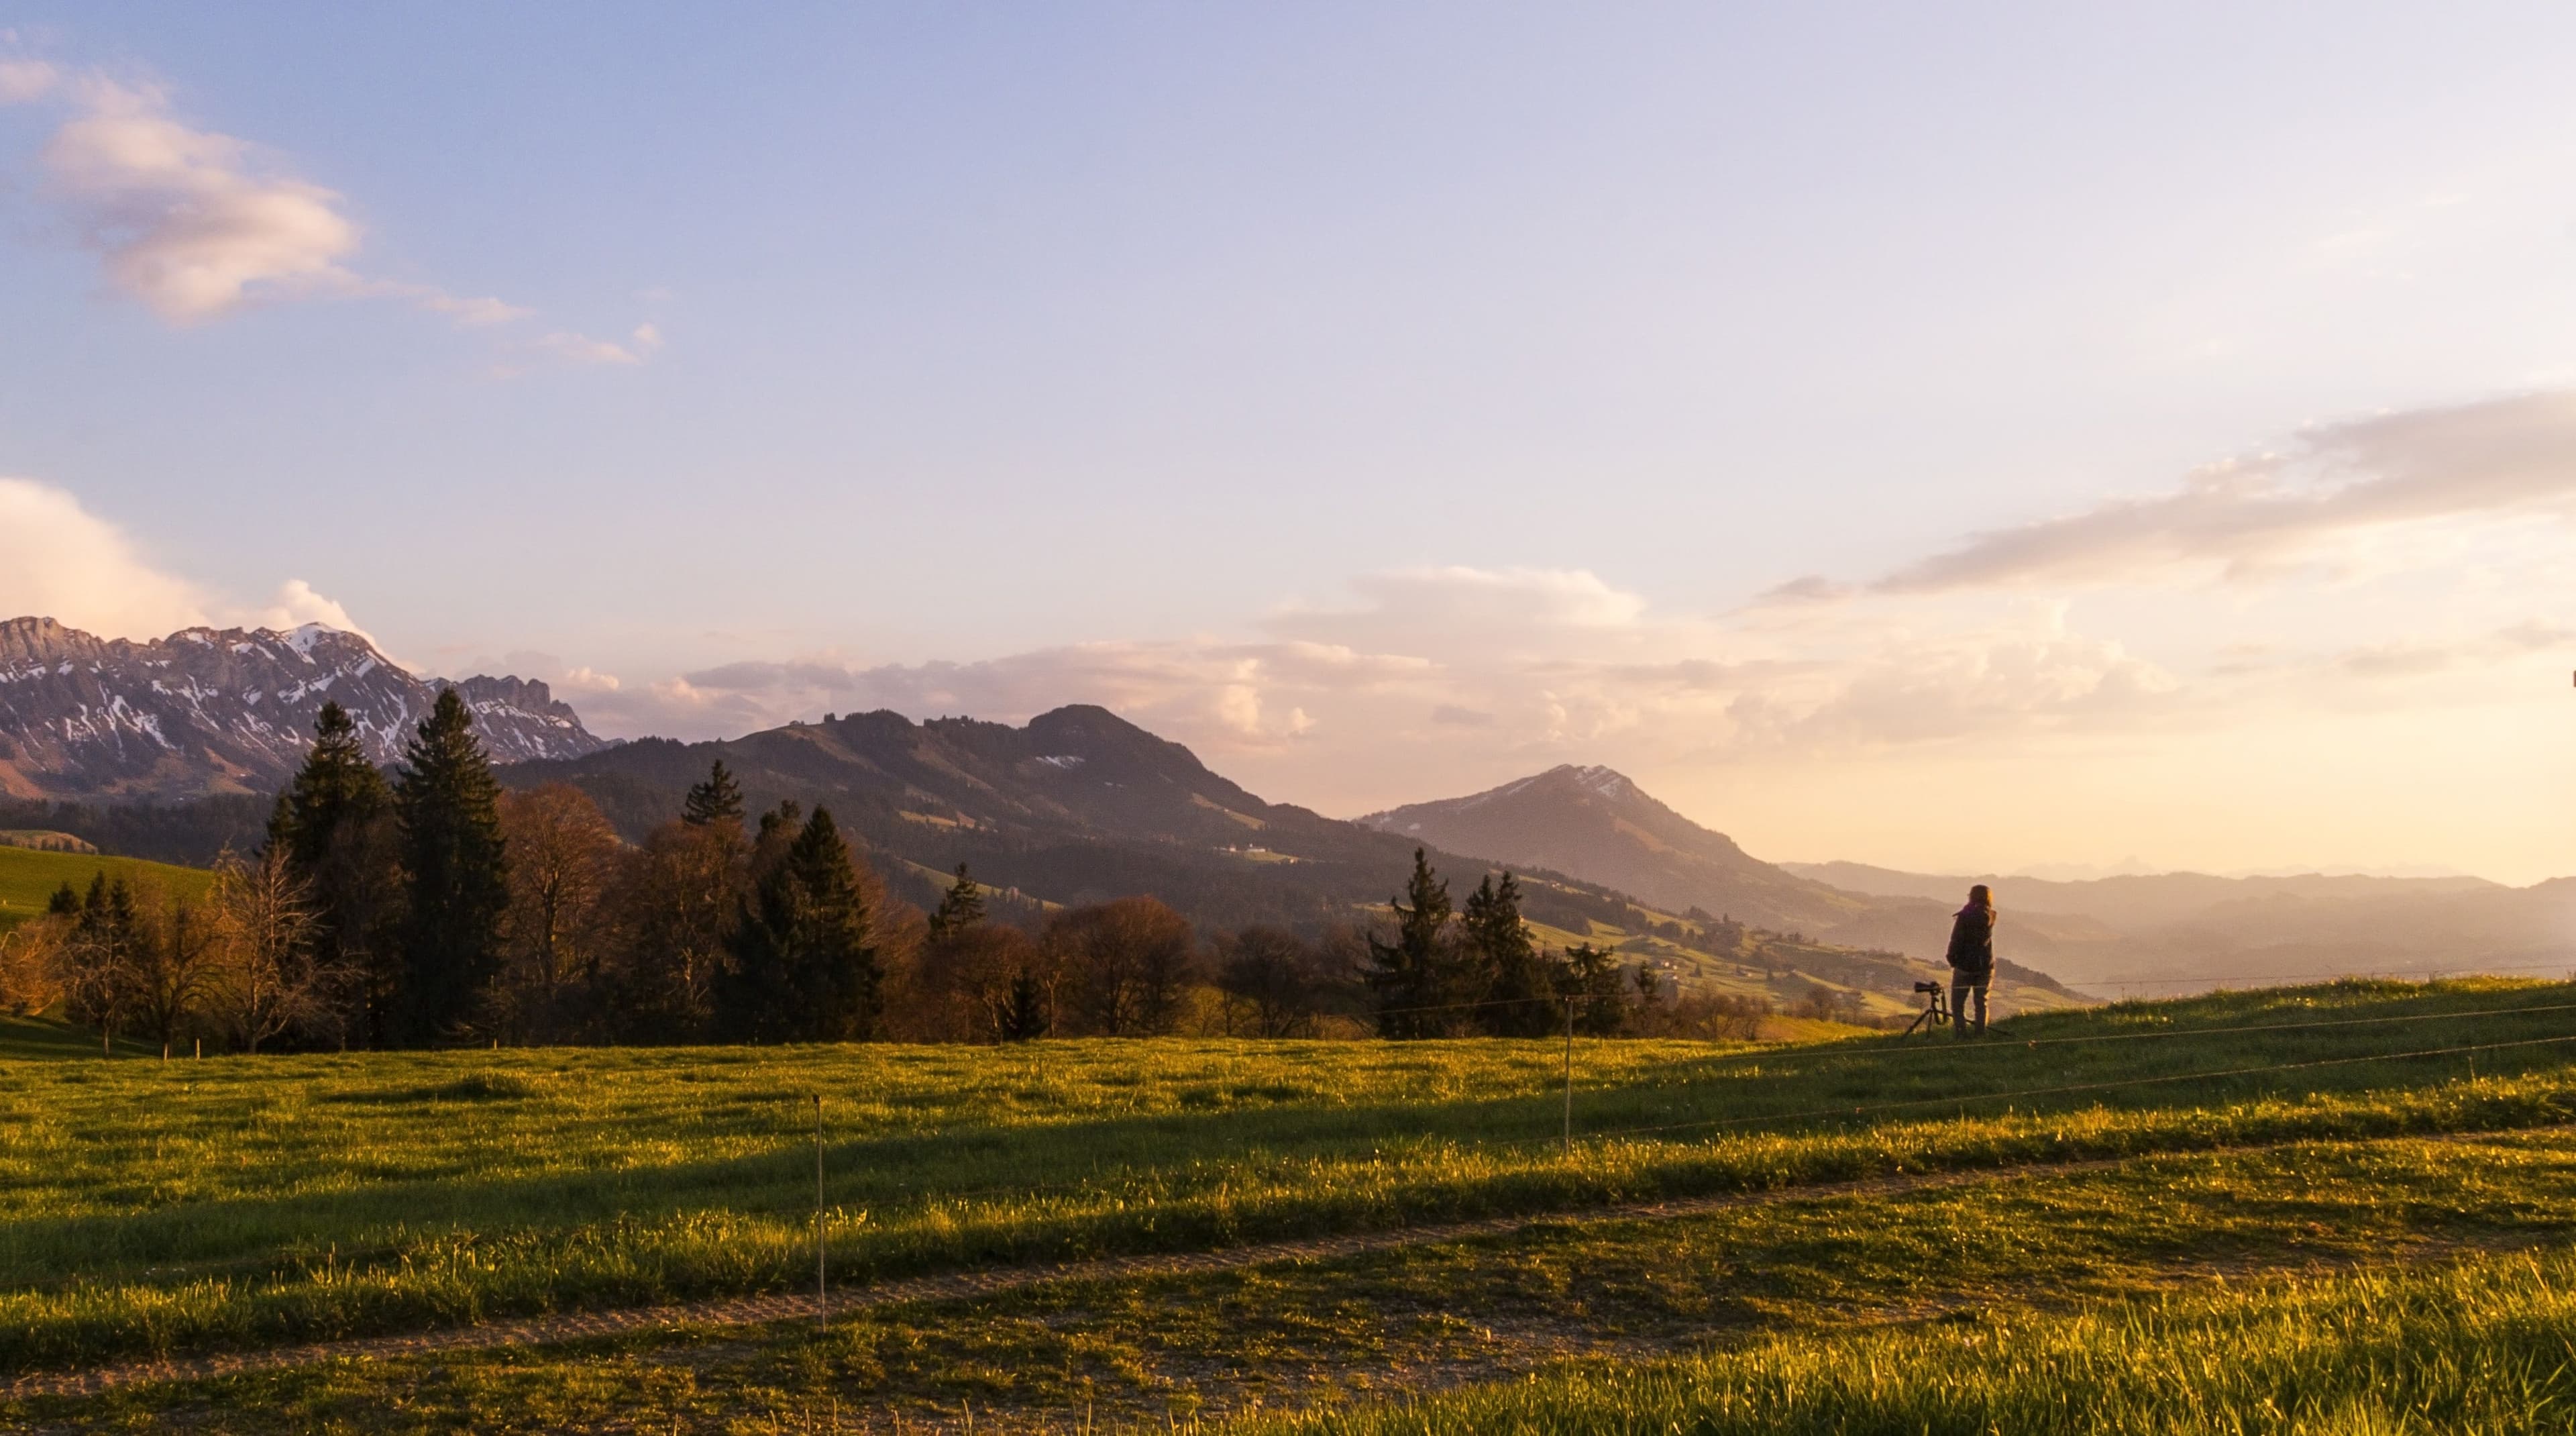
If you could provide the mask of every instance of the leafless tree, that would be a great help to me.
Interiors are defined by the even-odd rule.
[[[61,977],[65,963],[62,950],[71,937],[73,919],[63,915],[48,915],[24,923],[0,935],[0,1009],[21,1017],[46,1012],[65,997]]]
[[[610,903],[618,918],[620,961],[612,976],[621,1027],[631,1036],[654,1041],[680,1041],[701,1035],[712,1014],[714,985],[726,959],[726,941],[739,919],[741,899],[748,889],[750,845],[738,822],[722,819],[704,824],[668,823],[652,832],[640,847],[625,856]]]
[[[213,1003],[213,1013],[243,1051],[256,1052],[262,1044],[294,1032],[324,1041],[343,1036],[348,1004],[357,994],[358,973],[335,970],[316,951],[321,924],[310,884],[298,879],[283,854],[272,850],[255,863],[228,856],[218,863],[210,902],[221,952]]]
[[[559,1039],[571,1036],[580,1021],[572,996],[597,982],[609,943],[609,916],[605,902],[619,865],[621,844],[589,796],[568,784],[550,783],[532,790],[503,794],[500,817],[509,863],[510,901],[504,921],[511,1012],[507,1024],[519,1038]]]
[[[1074,1011],[1085,1031],[1106,1036],[1151,1036],[1171,1032],[1180,1015],[1184,996],[1198,969],[1195,932],[1188,920],[1156,898],[1132,897],[1057,913],[1047,922],[1043,942],[1051,957],[1063,968]]]
[[[135,940],[123,945],[122,1008],[142,1037],[158,1043],[166,1061],[179,1039],[212,1002],[220,984],[223,954],[214,922],[204,903],[155,884],[138,885]]]

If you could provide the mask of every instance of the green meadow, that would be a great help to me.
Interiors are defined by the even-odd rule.
[[[85,889],[97,874],[154,882],[185,895],[201,895],[213,878],[208,871],[128,858],[49,851],[0,844],[0,933],[43,913],[52,895],[67,881],[76,889]]]
[[[2204,1151],[2249,1144],[2509,1131],[2554,1124],[2576,1110],[2576,987],[2463,981],[2430,986],[2359,983],[2020,1017],[1980,1044],[1883,1035],[1771,1047],[1578,1041],[1571,1149],[1562,1147],[1564,1048],[1552,1042],[1044,1042],[1025,1046],[553,1050],[7,1063],[0,1074],[0,1366],[10,1371],[466,1324],[511,1315],[799,1288],[811,1282],[815,1094],[823,1097],[829,1256],[841,1280],[1108,1253],[1186,1250],[1467,1215],[1584,1211],[1655,1196],[1776,1188],[1893,1173]]]

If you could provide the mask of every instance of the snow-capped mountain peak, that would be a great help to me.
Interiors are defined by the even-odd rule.
[[[149,642],[101,638],[43,617],[0,621],[0,792],[27,797],[178,798],[211,792],[264,791],[280,786],[303,758],[320,705],[335,700],[350,713],[376,762],[392,764],[442,688],[456,687],[475,713],[477,735],[497,762],[578,756],[607,746],[539,681],[477,676],[452,683],[421,679],[391,662],[362,635],[315,622],[289,630],[192,628]]]

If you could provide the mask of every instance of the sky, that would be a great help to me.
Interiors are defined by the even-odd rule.
[[[1016,721],[1064,702],[1104,702],[1265,796],[1342,816],[1480,789],[1562,762],[1605,763],[1761,856],[1935,870],[2467,871],[2521,883],[2576,871],[2576,11],[2563,6],[893,5],[205,5],[0,0],[0,608],[139,639],[191,624],[338,623],[423,672],[541,677],[603,734],[708,737],[875,707]]]

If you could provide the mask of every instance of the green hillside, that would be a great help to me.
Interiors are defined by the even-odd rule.
[[[0,932],[43,912],[52,894],[65,882],[84,889],[98,873],[158,882],[184,893],[202,892],[211,881],[211,874],[204,870],[124,858],[49,851],[0,844]]]
[[[993,1430],[1100,1427],[1322,1402],[1366,1414],[1371,1394],[1618,1359],[1585,1378],[1460,1393],[1432,1430],[1491,1429],[1511,1401],[1554,1414],[1521,1429],[1635,1429],[1585,1413],[1627,1399],[1676,1416],[1732,1401],[1755,1430],[1819,1392],[1894,1388],[1888,1323],[1913,1324],[1926,1351],[1991,1332],[2028,1333],[2032,1352],[2097,1351],[2153,1382],[2172,1331],[2261,1352],[2289,1307],[2124,1307],[2224,1273],[2229,1291],[2306,1293],[2328,1322],[2304,1352],[2321,1398],[2354,1393],[2372,1332],[2450,1292],[2441,1263],[2549,1254],[2576,1240],[2576,986],[2358,983],[2016,1016],[1982,1044],[1880,1035],[1800,1044],[1579,1040],[1570,1125],[1558,1042],[1049,1041],[1025,1046],[505,1051],[23,1064],[1,1091],[0,1373],[486,1324],[516,1316],[811,1288],[815,1093],[825,1095],[828,1262],[843,1291],[910,1274],[997,1272],[1094,1256],[1219,1253],[1248,1244],[1518,1216],[1543,1223],[1247,1270],[1137,1266],[1055,1287],[989,1288],[835,1319],[720,1328],[673,1322],[610,1344],[405,1356],[89,1398],[0,1401],[0,1424],[167,1430],[155,1413],[228,1430],[369,1429],[822,1430],[833,1406],[950,1428],[970,1400]],[[2018,1399],[2036,1355],[1960,1370],[1916,1363],[1944,1405],[1888,1407],[1905,1418],[1793,1429],[1924,1430],[1914,1416]],[[1637,1357],[1709,1351],[1715,1367],[1637,1370]],[[2416,1273],[2384,1291],[2361,1278],[2396,1252]],[[2244,1380],[2210,1378],[2211,1401],[2243,1400]],[[2472,1350],[2429,1330],[2428,1360]],[[1722,1202],[1641,1216],[1632,1203]]]

